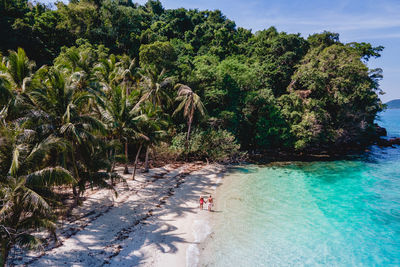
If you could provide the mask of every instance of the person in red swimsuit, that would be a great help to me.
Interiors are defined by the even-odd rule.
[[[204,202],[205,202],[203,197],[201,195],[199,200],[200,206],[200,210],[203,210],[203,206]]]

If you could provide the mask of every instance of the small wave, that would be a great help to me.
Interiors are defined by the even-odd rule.
[[[213,191],[216,191],[218,185],[220,185],[222,179],[223,178],[219,175],[217,179],[216,180],[215,184],[212,188]]]
[[[190,244],[186,252],[186,266],[189,267],[195,267],[198,265],[199,261],[199,257],[200,253],[199,249],[198,244],[204,241],[211,232],[211,228],[207,220],[195,220],[193,224],[193,228],[194,240],[195,244]]]

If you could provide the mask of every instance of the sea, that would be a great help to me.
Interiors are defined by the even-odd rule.
[[[386,266],[400,266],[400,147],[390,148],[380,148],[372,145],[365,153],[343,160],[319,162],[282,162],[262,166],[248,165],[232,168],[227,173],[223,179],[223,184],[216,189],[215,211],[210,220],[210,233],[200,247],[200,254],[198,266]],[[388,137],[400,137],[400,109],[391,109],[380,114],[377,122],[388,130]]]

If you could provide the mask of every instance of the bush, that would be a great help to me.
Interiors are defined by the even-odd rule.
[[[184,132],[178,134],[173,138],[171,148],[183,157],[194,159],[206,160],[222,162],[225,161],[232,161],[243,155],[239,152],[240,146],[236,141],[233,134],[226,130],[216,130],[212,129],[204,131],[196,130],[192,131],[187,149],[186,147],[186,133]]]

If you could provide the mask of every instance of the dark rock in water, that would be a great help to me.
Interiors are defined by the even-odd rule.
[[[377,124],[375,124],[376,130],[376,134],[379,136],[387,136],[387,132],[385,128],[381,127]]]
[[[400,145],[400,138],[394,138],[390,139],[378,139],[377,141],[377,145],[379,146],[383,146],[387,147],[395,145]]]

